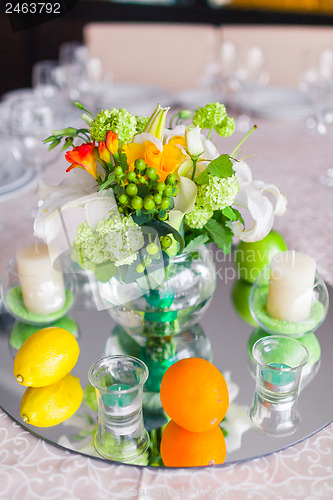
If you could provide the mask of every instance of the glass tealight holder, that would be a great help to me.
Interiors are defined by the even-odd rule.
[[[270,334],[279,334],[291,336],[297,338],[302,336],[308,333],[316,331],[326,318],[328,308],[329,298],[327,288],[323,279],[317,271],[316,273],[313,287],[303,288],[292,288],[282,287],[275,283],[271,285],[270,280],[270,266],[267,266],[252,287],[250,295],[250,309],[253,317],[257,324]],[[292,314],[296,317],[300,313],[296,309],[304,308],[308,308],[309,313],[305,319],[298,320],[294,321],[272,317],[267,310],[267,304],[270,285],[274,287],[279,287],[280,291],[279,295],[284,297],[286,307],[290,309]]]
[[[305,346],[295,339],[282,336],[270,336],[259,339],[253,346],[252,353],[257,365],[255,394],[253,404],[248,413],[251,424],[253,428],[263,434],[275,437],[287,436],[293,434],[298,428],[300,424],[300,416],[297,410],[297,402],[299,393],[302,370],[309,358],[309,353]]]
[[[132,462],[146,452],[149,446],[149,436],[144,427],[142,409],[143,387],[148,377],[148,369],[142,361],[132,356],[115,355],[102,358],[89,369],[88,375],[90,383],[95,387],[98,405],[98,429],[94,441],[96,452],[104,458],[121,462]]]
[[[300,386],[300,390],[304,389],[315,377],[319,370],[321,362],[321,347],[318,339],[315,333],[309,333],[296,339],[306,347],[309,353],[309,360],[302,370]],[[270,337],[271,335],[260,327],[257,327],[252,333],[249,338],[247,346],[247,359],[249,371],[254,379],[256,378],[256,374],[257,364],[253,356],[252,349],[256,341],[260,339]]]
[[[56,321],[65,316],[74,303],[77,285],[76,276],[72,273],[63,272],[63,274],[54,270],[36,275],[32,274],[19,274],[15,258],[12,258],[9,262],[7,269],[3,275],[1,281],[1,295],[3,303],[7,312],[17,320],[30,325],[48,325]]]

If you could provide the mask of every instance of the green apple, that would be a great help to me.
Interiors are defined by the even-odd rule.
[[[276,231],[272,230],[266,237],[259,241],[251,243],[242,241],[238,244],[234,255],[235,265],[238,272],[238,277],[250,283],[254,283],[266,266],[269,265],[274,255],[288,250],[287,245],[282,235]]]
[[[252,326],[256,326],[256,323],[252,316],[250,311],[249,300],[250,292],[253,285],[241,279],[239,279],[234,282],[231,293],[231,299],[235,309],[238,315],[247,323]]]

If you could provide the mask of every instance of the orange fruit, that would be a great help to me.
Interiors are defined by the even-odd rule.
[[[226,445],[222,430],[218,426],[206,432],[191,432],[184,429],[170,419],[163,432],[160,447],[160,452],[164,465],[170,467],[185,467],[204,466],[224,463],[226,455]]]
[[[180,426],[189,431],[194,432],[201,432],[210,430],[218,426],[226,414],[229,406],[229,397],[227,384],[222,374],[213,364],[206,360],[199,358],[187,358],[179,361],[170,366],[165,373],[161,382],[160,395],[163,408],[169,417]]]

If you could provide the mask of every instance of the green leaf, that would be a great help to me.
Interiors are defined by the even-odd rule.
[[[209,171],[208,166],[199,176],[195,178],[195,181],[197,185],[208,184],[209,180]]]
[[[228,219],[233,222],[237,220],[238,220],[238,216],[236,212],[240,215],[238,211],[230,207],[225,207],[227,208],[222,209],[222,214]]]
[[[208,170],[211,174],[221,178],[225,178],[233,175],[233,172],[232,163],[228,154],[222,154],[217,158],[209,163],[208,167],[207,168]]]
[[[219,222],[215,219],[211,218],[204,227],[212,241],[217,244],[217,246],[223,250],[226,255],[231,251],[233,233],[232,233],[231,229],[224,224]]]
[[[132,215],[132,220],[133,218],[134,222],[140,226],[144,225],[149,224],[149,223],[151,219],[151,215],[149,214],[145,214],[141,212],[140,215]]]
[[[143,198],[149,194],[150,188],[146,185],[138,185],[138,197],[139,195],[142,199]]]
[[[119,164],[123,169],[125,172],[128,169],[127,156],[124,152],[121,152],[119,155],[117,164]]]
[[[245,227],[245,223],[243,218],[241,214],[237,209],[233,208],[233,210],[236,216],[236,220],[239,220],[243,226],[244,227]]]
[[[99,191],[101,191],[105,189],[111,185],[115,180],[115,175],[114,173],[110,173],[106,181],[100,186]]]
[[[184,252],[191,252],[197,248],[199,246],[206,243],[209,239],[209,238],[208,234],[202,233],[204,234],[200,234],[189,241],[189,242],[184,249]]]

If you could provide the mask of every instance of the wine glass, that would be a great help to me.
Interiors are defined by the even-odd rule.
[[[229,78],[230,82],[230,86],[234,95],[234,103],[242,108],[242,103],[246,105],[251,102],[254,96],[264,88],[269,82],[270,75],[266,65],[266,60],[263,49],[259,46],[241,47],[235,46],[232,52],[230,51],[229,56],[230,60],[229,64],[233,63]],[[236,127],[241,131],[248,131],[250,127],[250,117],[243,112],[236,122]]]
[[[35,93],[39,93],[43,96],[47,98],[51,98],[59,91],[56,84],[54,77],[54,71],[58,64],[56,60],[43,60],[34,64],[32,71],[32,86],[35,92]]]
[[[313,109],[313,113],[307,118],[305,123],[307,131],[316,134],[325,134],[326,130],[327,114],[333,90],[333,50],[327,48],[318,51],[314,50],[306,51],[303,56],[303,69],[299,79],[299,88],[308,97]]]
[[[48,149],[48,145],[43,142],[53,129],[61,128],[64,124],[64,107],[56,99],[48,99],[39,94],[32,93],[32,94],[17,98],[10,102],[8,117],[8,129],[9,141],[12,153],[16,161],[23,163],[33,169],[39,174],[43,171],[44,167],[54,162],[59,153],[59,148],[55,148],[50,151]]]
[[[105,73],[101,60],[97,58],[89,56],[89,52],[87,47],[77,42],[69,42],[61,45],[59,52],[59,65],[55,69],[53,74],[57,85],[67,93],[71,99],[79,101],[94,112],[98,112],[99,102],[107,88],[112,84],[113,78],[112,73]]]

